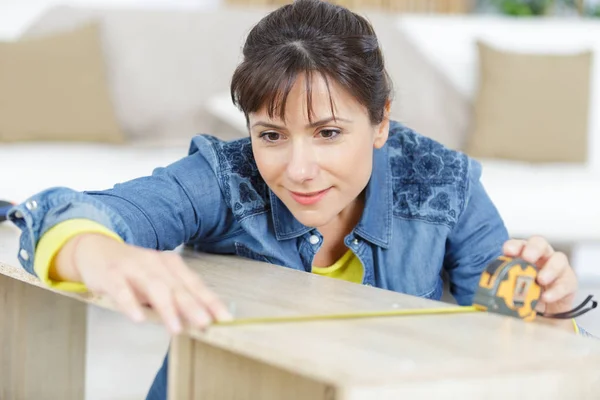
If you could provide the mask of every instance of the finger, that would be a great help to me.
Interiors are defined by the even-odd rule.
[[[142,322],[145,318],[141,306],[133,290],[122,275],[118,275],[116,276],[112,276],[109,284],[104,291],[115,303],[119,309],[131,318],[134,322]]]
[[[202,283],[197,274],[191,272],[180,256],[174,253],[162,253],[162,257],[164,261],[165,269],[169,275],[169,279],[173,279],[174,285],[178,288],[176,293],[180,294],[177,299],[185,302],[185,304],[180,304],[180,313],[189,321],[193,324],[203,327],[210,323],[213,317],[201,298],[197,293],[202,290]]]
[[[549,304],[557,302],[575,294],[577,289],[577,281],[574,274],[567,274],[562,277],[558,279],[548,288],[544,292],[542,296],[542,301]]]
[[[181,322],[177,310],[174,297],[171,288],[162,280],[158,276],[148,275],[148,272],[144,272],[132,277],[132,284],[141,292],[145,295],[153,309],[158,313],[169,330],[173,334],[177,334],[181,332],[182,328]]]
[[[537,279],[539,284],[543,286],[548,286],[562,275],[570,270],[569,262],[567,257],[564,253],[560,252],[555,252],[542,266],[538,275]]]
[[[546,309],[546,304],[541,298],[537,303],[535,309],[536,311],[540,313],[544,313]]]
[[[200,278],[197,273],[193,272],[183,261],[179,256],[173,256],[169,255],[167,259],[170,268],[188,290],[202,305],[209,312],[212,317],[218,321],[227,321],[232,319],[230,312],[220,299],[210,290]]]
[[[545,262],[554,252],[553,248],[550,245],[544,238],[537,236],[532,236],[527,242],[521,253],[521,257],[525,260],[529,262],[537,265],[541,268]]]
[[[194,297],[189,292],[186,288],[182,287],[174,291],[176,302],[180,315],[184,317],[188,321],[190,325],[195,326],[203,329],[211,323],[211,318]]]
[[[517,257],[521,255],[521,253],[527,242],[525,240],[517,239],[511,239],[506,241],[503,247],[503,252],[506,256],[513,257]]]

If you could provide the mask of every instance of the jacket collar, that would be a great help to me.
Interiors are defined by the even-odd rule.
[[[372,175],[366,188],[365,207],[363,214],[354,231],[357,235],[370,242],[383,248],[388,248],[391,239],[392,229],[392,207],[393,203],[391,175],[387,143],[383,148],[374,151]],[[286,240],[301,236],[312,230],[298,221],[284,204],[273,192],[269,190],[270,196],[273,222],[277,240]]]

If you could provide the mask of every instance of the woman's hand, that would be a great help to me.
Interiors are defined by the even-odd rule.
[[[522,258],[527,261],[536,265],[539,269],[537,281],[542,289],[542,295],[536,309],[547,314],[561,313],[572,310],[578,284],[576,276],[565,254],[560,252],[556,252],[546,240],[540,237],[535,236],[526,241],[513,239],[506,242],[503,247],[503,251],[506,256]],[[567,325],[572,329],[572,322],[563,320],[557,323]]]
[[[107,296],[126,314],[136,322],[143,320],[142,305],[147,304],[157,311],[168,328],[174,335],[182,331],[182,320],[193,327],[204,328],[214,320],[227,320],[231,318],[227,309],[212,291],[207,288],[198,275],[190,270],[178,254],[170,252],[162,252],[135,247],[117,241],[101,234],[81,234],[68,241],[58,253],[54,263],[55,269],[50,272],[52,279],[83,282],[91,292]]]

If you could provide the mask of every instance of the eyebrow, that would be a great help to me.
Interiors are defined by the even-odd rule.
[[[328,117],[311,123],[306,125],[306,129],[313,128],[322,125],[326,124],[333,121],[340,121],[344,122],[351,123],[352,121],[348,119],[337,117],[336,118],[332,117]],[[263,121],[259,121],[252,125],[252,129],[253,128],[260,125],[261,126],[268,128],[283,130],[285,129],[285,127],[270,123]]]

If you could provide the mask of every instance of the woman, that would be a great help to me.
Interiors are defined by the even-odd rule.
[[[145,177],[117,185],[110,190],[80,193],[66,188],[53,188],[38,194],[12,210],[9,217],[22,229],[20,260],[26,269],[54,287],[66,290],[89,290],[110,297],[135,321],[142,320],[141,304],[147,303],[157,310],[173,334],[181,330],[183,322],[200,327],[231,318],[226,308],[175,253],[164,252],[185,243],[204,252],[231,253],[291,268],[433,299],[442,297],[442,271],[449,276],[450,289],[459,304],[470,305],[483,268],[499,255],[521,256],[540,267],[539,282],[544,289],[541,305],[550,314],[571,310],[578,282],[564,254],[555,252],[545,239],[510,240],[500,216],[480,183],[480,164],[464,155],[448,149],[389,119],[391,85],[374,31],[365,19],[343,8],[316,0],[299,0],[270,13],[251,30],[243,50],[244,59],[235,72],[231,84],[232,97],[247,119],[250,137],[226,143],[209,136],[194,137],[188,156]],[[157,376],[149,398],[166,398],[166,364]],[[573,331],[572,321],[551,322]]]

